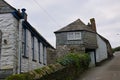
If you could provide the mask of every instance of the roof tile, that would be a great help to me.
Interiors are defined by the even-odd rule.
[[[79,19],[77,19],[77,20],[66,26],[57,31],[55,31],[55,33],[59,32],[63,32],[74,31],[84,30],[94,32],[91,28],[91,27],[86,25]]]
[[[17,9],[14,8],[5,1],[4,0],[0,0],[0,13],[6,13],[12,12]]]

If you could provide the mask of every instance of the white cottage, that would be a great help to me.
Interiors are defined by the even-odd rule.
[[[80,52],[85,52],[89,54],[91,58],[91,61],[90,66],[94,66],[101,62],[102,61],[112,56],[112,51],[111,46],[108,40],[103,37],[97,33],[96,28],[96,26],[94,18],[92,18],[91,20],[90,18],[90,23],[87,25],[85,24],[79,19],[73,22],[57,31],[55,31],[56,38],[56,42],[57,54],[59,56],[61,56],[67,53],[74,52],[74,53],[78,52],[82,53]]]
[[[27,20],[27,14],[25,12],[25,8],[24,10],[23,8],[21,13],[20,10],[17,10],[11,6],[3,0],[0,0],[0,78],[6,77],[7,76],[11,74],[21,73],[25,72],[41,67],[45,65],[47,65],[47,50],[45,49],[49,48],[53,48],[37,31],[33,28]]]

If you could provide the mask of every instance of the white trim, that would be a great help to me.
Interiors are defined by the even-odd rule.
[[[81,40],[82,39],[81,34],[81,32],[67,32],[67,40]]]

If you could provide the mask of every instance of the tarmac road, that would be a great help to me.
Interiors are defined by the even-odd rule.
[[[79,79],[76,80],[120,80],[120,52],[116,52],[114,55],[114,58],[111,60],[107,61],[103,64],[100,66],[92,68],[87,71],[81,75],[80,75]]]

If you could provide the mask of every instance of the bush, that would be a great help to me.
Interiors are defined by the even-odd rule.
[[[117,47],[112,49],[113,51],[113,53],[117,51],[120,51],[120,46]]]
[[[75,64],[73,65],[77,67],[83,66],[86,67],[89,65],[90,60],[90,56],[87,54],[79,54],[75,53],[77,54],[71,53],[68,54],[58,59],[57,62],[64,66]]]
[[[85,54],[77,54],[72,53],[65,55],[65,56],[58,59],[56,64],[52,64],[47,66],[45,66],[39,69],[36,69],[27,73],[22,74],[18,74],[10,76],[7,78],[5,79],[8,80],[75,80],[75,78],[88,68],[90,60],[90,59],[89,55],[84,53]]]

